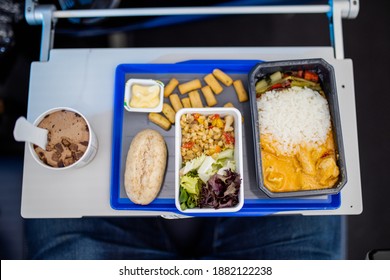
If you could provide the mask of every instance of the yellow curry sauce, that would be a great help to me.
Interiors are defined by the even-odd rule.
[[[261,150],[262,158],[263,178],[265,186],[272,192],[284,192],[332,188],[338,179],[339,173],[339,169],[336,163],[336,158],[334,142],[331,130],[327,136],[326,142],[321,145],[317,146],[300,145],[295,154],[289,155],[284,155],[278,152],[269,137],[266,135],[261,135]]]

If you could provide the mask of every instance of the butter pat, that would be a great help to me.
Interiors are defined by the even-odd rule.
[[[159,105],[160,97],[159,99],[160,87],[157,85],[147,86],[137,85],[139,84],[134,84],[131,90],[132,94],[131,95],[130,106],[136,108],[154,108]]]
[[[161,112],[163,104],[163,98],[164,84],[160,81],[149,79],[129,79],[126,83],[125,87],[124,102],[124,107],[127,111],[134,112]]]

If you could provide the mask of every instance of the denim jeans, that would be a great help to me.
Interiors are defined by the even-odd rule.
[[[207,218],[185,219],[181,221],[172,221],[159,218],[93,218],[71,219],[37,219],[27,220],[26,227],[27,231],[28,257],[32,259],[203,259],[269,259],[273,260],[282,259],[344,259],[344,242],[343,217],[337,216],[266,216],[268,217]],[[196,228],[189,227],[186,232],[186,224],[190,224],[196,221]],[[182,235],[181,237],[175,236],[174,231]]]

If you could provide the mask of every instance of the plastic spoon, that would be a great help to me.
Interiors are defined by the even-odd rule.
[[[29,122],[23,117],[19,117],[16,122],[15,125],[13,133],[14,135],[15,140],[21,142],[29,142],[39,146],[40,147],[45,150],[46,150],[48,130],[40,128],[35,126]]]

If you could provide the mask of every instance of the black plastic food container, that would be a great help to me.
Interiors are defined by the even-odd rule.
[[[260,63],[254,66],[249,74],[249,91],[251,107],[252,123],[254,142],[256,179],[259,187],[265,194],[272,198],[290,197],[337,194],[347,182],[347,178],[341,125],[334,68],[323,59],[304,59],[300,60],[274,61]],[[337,164],[340,171],[339,179],[336,183],[333,188],[314,190],[309,190],[289,192],[272,192],[264,185],[262,169],[262,161],[260,143],[260,133],[258,117],[258,111],[255,86],[257,82],[266,76],[278,71],[285,72],[299,70],[310,70],[316,72],[319,76],[321,85],[328,101],[336,153]]]

